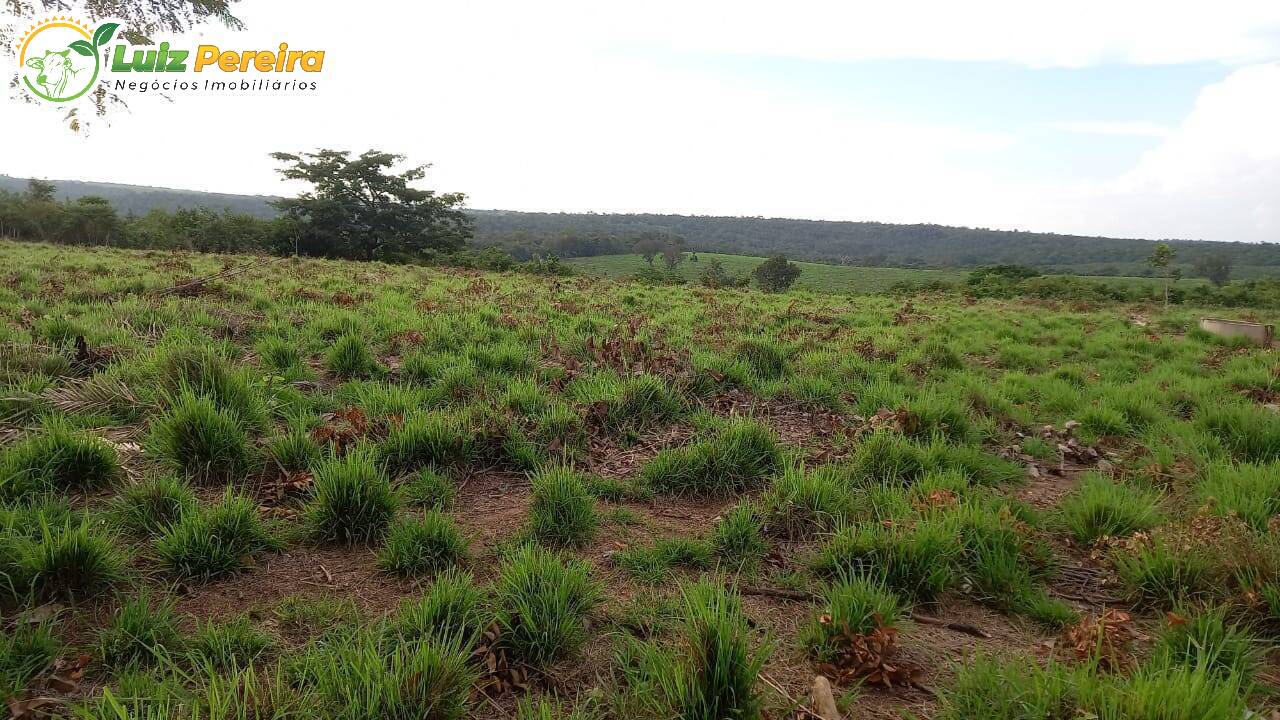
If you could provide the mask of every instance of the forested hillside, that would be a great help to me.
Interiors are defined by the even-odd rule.
[[[1146,261],[1154,246],[1154,241],[982,229],[923,224],[909,225],[869,222],[820,221],[776,218],[691,216],[644,214],[546,213],[471,209],[475,224],[474,242],[479,246],[500,246],[519,260],[537,256],[581,257],[629,253],[639,238],[680,236],[691,250],[763,256],[781,252],[797,259],[850,265],[921,268],[970,268],[995,264],[1021,264],[1053,272],[1098,275],[1138,275],[1149,271]],[[88,195],[104,196],[122,214],[141,215],[154,208],[172,211],[180,208],[205,207],[263,217],[275,216],[271,196],[233,195],[120,184],[56,180],[58,196],[73,199]],[[1177,267],[1194,276],[1198,265],[1212,257],[1231,265],[1236,278],[1280,276],[1280,243],[1262,244],[1171,240]],[[27,180],[0,175],[0,191],[20,192]]]

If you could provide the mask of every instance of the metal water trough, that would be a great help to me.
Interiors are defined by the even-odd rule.
[[[1201,329],[1212,334],[1228,338],[1245,337],[1252,343],[1266,347],[1270,347],[1275,339],[1275,326],[1271,324],[1263,324],[1259,323],[1206,317],[1201,319],[1199,325]]]

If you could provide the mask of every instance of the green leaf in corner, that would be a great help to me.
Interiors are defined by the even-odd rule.
[[[115,32],[119,28],[119,23],[105,23],[98,27],[94,34],[93,41],[94,45],[100,47],[105,45],[110,42]]]
[[[79,54],[85,56],[93,56],[95,53],[95,48],[86,41],[84,40],[76,40],[69,45],[70,49],[74,50]]]

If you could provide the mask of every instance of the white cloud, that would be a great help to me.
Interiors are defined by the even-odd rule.
[[[1171,130],[1165,126],[1146,122],[1104,122],[1082,121],[1080,122],[1059,122],[1050,124],[1051,128],[1067,132],[1087,134],[1132,136],[1164,138],[1171,134]]]
[[[379,5],[352,14],[349,3],[244,0],[245,33],[205,29],[203,41],[234,48],[272,47],[284,38],[295,48],[322,47],[329,53],[316,97],[144,97],[86,138],[69,136],[53,112],[0,99],[0,125],[22,128],[23,142],[7,146],[0,172],[237,192],[287,193],[266,154],[275,150],[379,147],[436,163],[428,179],[435,188],[468,190],[474,207],[550,210],[648,211],[930,222],[1103,234],[1276,241],[1280,168],[1277,64],[1258,62],[1205,89],[1190,116],[1175,129],[1140,123],[1077,121],[1054,126],[1065,132],[1138,134],[1159,139],[1159,144],[1122,177],[1078,185],[1059,179],[1057,167],[1011,170],[1021,142],[1046,141],[1042,133],[977,131],[922,113],[909,123],[841,98],[792,95],[742,72],[730,78],[653,48],[847,60],[905,57],[1079,66],[1102,62],[1237,62],[1280,54],[1280,2],[1159,3],[1090,1],[1051,11],[1042,3],[996,1],[969,3],[721,3],[486,2]]]

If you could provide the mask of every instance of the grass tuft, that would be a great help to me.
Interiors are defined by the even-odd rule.
[[[246,474],[251,464],[250,440],[233,411],[219,409],[211,399],[184,392],[175,399],[168,413],[153,423],[148,443],[153,452],[180,470],[201,481],[222,482],[238,480]]]
[[[437,511],[428,511],[421,519],[405,518],[393,524],[387,534],[386,543],[378,559],[378,566],[382,569],[406,577],[417,576],[439,571],[462,562],[466,558],[468,543],[451,518]]]
[[[306,511],[306,519],[311,539],[321,542],[360,543],[373,541],[382,538],[398,510],[398,500],[385,475],[369,453],[357,451],[340,458],[330,459],[316,467],[314,493]]]
[[[46,493],[96,489],[110,485],[122,476],[120,464],[114,449],[104,441],[87,433],[75,430],[63,423],[55,423],[40,433],[6,449],[0,457],[0,497],[11,501]]]
[[[212,507],[188,512],[175,524],[165,529],[155,543],[155,551],[161,565],[174,576],[186,580],[207,580],[229,574],[245,568],[253,554],[276,549],[280,546],[258,514],[257,506],[250,498],[234,495],[229,489],[219,503]]]
[[[749,420],[740,420],[732,423],[713,438],[680,448],[663,450],[642,468],[640,475],[642,483],[657,492],[681,495],[731,495],[759,486],[782,466],[782,452],[772,432],[763,424]]]
[[[514,551],[501,566],[496,584],[498,619],[502,641],[517,659],[535,668],[545,667],[576,652],[586,638],[585,618],[601,599],[601,587],[590,579],[588,566],[580,561],[562,558],[537,546],[527,545]]]
[[[586,478],[571,469],[562,467],[552,467],[540,470],[532,476],[532,502],[529,512],[529,530],[532,537],[542,544],[557,548],[583,546],[595,536],[598,523],[594,497],[587,488]]]
[[[1090,543],[1104,536],[1123,537],[1154,526],[1159,520],[1155,496],[1127,485],[1122,485],[1095,473],[1089,473],[1082,480],[1079,486],[1062,501],[1059,510],[1062,523],[1081,542]]]

